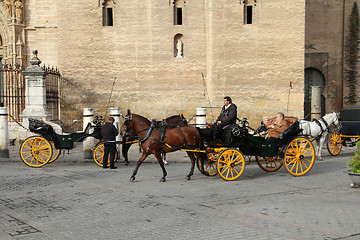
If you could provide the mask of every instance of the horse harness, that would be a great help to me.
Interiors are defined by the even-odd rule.
[[[154,120],[152,120],[150,127],[139,131],[134,133],[137,135],[141,132],[146,131],[147,131],[146,135],[141,139],[139,139],[139,144],[142,144],[149,139],[153,140],[154,142],[149,145],[145,151],[146,153],[154,144],[158,144],[157,143],[162,145],[162,152],[164,151],[163,147],[165,146],[169,148],[173,148],[176,150],[186,147],[193,147],[196,145],[189,145],[186,140],[183,132],[180,125],[176,123],[176,129],[177,127],[180,131],[183,139],[183,144],[182,146],[178,146],[164,142],[164,141],[166,134],[166,129],[170,127],[166,121],[167,120],[163,119],[160,124]],[[157,139],[153,137],[151,137],[153,130],[158,127],[159,127],[159,134],[160,139]],[[196,138],[194,133],[194,143],[196,142]],[[132,118],[127,119],[127,120],[132,122]],[[193,131],[195,130],[191,128]]]
[[[318,120],[319,119],[314,119],[314,122],[320,127],[321,131],[317,137],[314,139],[318,140],[321,137],[323,132],[328,131],[329,131],[329,126],[327,122],[325,121],[323,117],[322,117]],[[320,121],[321,120],[325,125],[325,130],[323,127]]]

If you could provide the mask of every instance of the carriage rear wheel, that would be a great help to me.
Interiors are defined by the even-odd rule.
[[[62,149],[57,149],[56,150],[55,145],[53,141],[49,141],[52,147],[52,152],[53,150],[52,156],[48,163],[52,163],[53,162],[59,157],[61,150]]]
[[[245,160],[243,155],[239,150],[235,149],[227,149],[222,151],[219,155],[217,159],[216,165],[218,174],[225,180],[235,180],[240,177],[240,176],[243,172],[245,167]]]
[[[97,165],[101,167],[103,167],[103,163],[104,149],[104,143],[101,142],[96,145],[93,152],[93,158]],[[117,154],[118,148],[117,151],[115,153],[115,157],[114,162],[118,161],[117,160]],[[108,166],[110,165],[109,158],[110,160],[110,156],[109,155],[108,162]]]
[[[313,146],[311,142],[306,138],[302,137],[299,137],[292,140],[287,146],[285,150],[284,161],[286,169],[294,176],[301,176],[309,172],[313,165],[315,160],[315,151]]]
[[[41,167],[49,162],[52,157],[53,152],[52,149],[51,144],[45,138],[36,136],[33,136],[28,138],[21,144],[20,149],[20,156],[23,162],[27,165],[33,167]]]
[[[335,131],[330,131],[332,132],[328,135],[327,144],[327,148],[329,153],[334,156],[337,156],[340,152],[342,148],[342,143],[341,136],[339,132],[334,130]]]
[[[207,156],[203,158],[204,164],[203,162],[204,167],[204,171],[202,171],[201,161],[202,160],[198,158],[197,161],[197,166],[200,172],[204,174],[204,175],[213,176],[217,175],[216,166],[216,162],[217,156],[220,154],[217,152],[208,152],[204,154],[202,154],[202,156],[206,155]]]
[[[279,159],[278,156],[272,157],[264,157],[256,156],[256,160],[259,167],[265,171],[270,172],[274,172],[278,170],[282,167],[283,163],[282,159]]]

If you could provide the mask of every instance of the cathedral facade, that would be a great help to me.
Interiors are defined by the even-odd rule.
[[[34,49],[39,51],[38,57],[46,64],[56,66],[62,74],[61,87],[61,120],[66,123],[81,116],[83,107],[93,107],[96,115],[103,115],[107,106],[118,106],[123,113],[128,109],[147,117],[160,119],[174,114],[183,113],[187,118],[193,115],[197,107],[206,107],[209,121],[213,120],[219,112],[224,96],[230,96],[238,107],[238,118],[246,117],[258,123],[264,115],[273,116],[280,111],[288,115],[304,118],[311,102],[311,86],[321,86],[321,103],[323,112],[338,111],[344,106],[343,100],[346,90],[344,80],[344,37],[348,31],[345,22],[350,15],[354,1],[318,0],[161,0],[126,1],[112,0],[3,0],[1,5],[0,34],[1,38],[0,57],[3,64],[27,65]],[[332,15],[341,13],[334,20]]]

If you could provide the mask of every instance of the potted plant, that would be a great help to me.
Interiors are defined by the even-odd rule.
[[[360,186],[360,141],[359,141],[356,143],[357,149],[354,154],[354,155],[350,161],[346,164],[351,168],[348,173],[353,183],[353,184],[350,185],[353,187]]]

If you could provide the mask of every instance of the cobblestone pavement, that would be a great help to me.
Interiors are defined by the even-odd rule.
[[[163,183],[159,182],[162,172],[152,157],[141,166],[135,182],[128,182],[139,154],[134,146],[130,155],[131,166],[124,166],[121,162],[117,163],[118,169],[114,170],[102,169],[93,162],[81,160],[82,155],[79,147],[52,163],[39,169],[31,168],[22,163],[18,155],[18,145],[10,149],[10,159],[0,159],[0,239],[257,239],[360,239],[360,210],[359,206],[360,188],[349,188],[350,180],[346,173],[347,169],[346,163],[354,153],[354,148],[347,148],[337,157],[331,157],[323,149],[324,161],[317,162],[309,173],[302,177],[294,177],[287,173],[284,167],[275,173],[264,172],[253,161],[248,165],[240,178],[235,181],[227,182],[218,177],[207,177],[196,171],[191,181],[184,180],[190,168],[190,163],[183,152],[179,152],[167,155],[170,163],[166,168],[168,172],[167,182]]]

